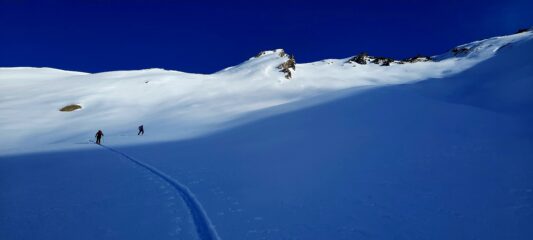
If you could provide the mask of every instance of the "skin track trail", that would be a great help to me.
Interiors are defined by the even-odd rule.
[[[125,158],[138,165],[144,168],[165,181],[171,185],[179,194],[182,199],[186,204],[188,208],[194,223],[199,239],[204,240],[220,240],[220,239],[208,216],[200,203],[195,197],[193,193],[184,185],[157,169],[126,154],[107,146],[99,145],[105,149],[110,151]]]

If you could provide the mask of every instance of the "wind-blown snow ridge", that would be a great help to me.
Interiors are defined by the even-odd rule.
[[[533,33],[529,31],[513,35],[496,37],[459,46],[456,52],[450,52],[434,57],[435,61],[400,64],[391,62],[390,67],[372,63],[362,65],[346,61],[351,58],[326,60],[309,63],[297,64],[291,70],[291,80],[277,68],[290,57],[281,50],[266,51],[236,66],[211,74],[195,74],[157,69],[106,72],[93,74],[65,71],[46,68],[0,68],[0,130],[4,137],[0,139],[0,155],[39,151],[60,150],[81,147],[75,142],[86,141],[99,129],[103,130],[107,142],[116,145],[126,145],[181,140],[211,133],[218,130],[234,126],[235,120],[288,103],[301,103],[302,107],[308,106],[307,102],[320,96],[334,94],[350,88],[368,88],[417,82],[432,78],[444,78],[471,68],[505,50],[533,38]],[[76,104],[83,108],[73,112],[60,112],[61,107]],[[146,127],[146,135],[141,138],[135,135],[136,127],[142,124]]]
[[[196,199],[194,195],[189,189],[189,188],[152,166],[136,159],[122,152],[108,146],[100,145],[101,147],[121,156],[142,167],[151,172],[168,183],[175,188],[188,208],[194,223],[199,239],[204,240],[218,240],[220,239],[214,227],[202,206],[200,202]]]

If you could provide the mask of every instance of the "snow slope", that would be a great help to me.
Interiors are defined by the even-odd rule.
[[[241,64],[210,75],[193,74],[159,69],[151,69],[135,71],[120,71],[91,74],[50,69],[24,68],[0,68],[0,130],[5,137],[0,140],[0,154],[6,154],[75,148],[79,148],[92,137],[99,128],[106,134],[105,140],[117,144],[133,144],[185,139],[205,134],[235,125],[237,120],[244,121],[244,116],[257,111],[284,104],[298,101],[305,105],[312,101],[319,102],[318,97],[341,90],[357,87],[372,87],[413,82],[431,78],[442,78],[465,70],[491,57],[502,47],[530,40],[533,35],[530,31],[525,33],[493,38],[465,45],[473,50],[465,56],[453,56],[446,54],[435,57],[440,61],[399,64],[386,67],[371,63],[363,65],[345,62],[350,58],[297,64],[291,80],[287,79],[276,67],[289,58],[280,50],[268,51]],[[139,124],[144,124],[148,133],[141,141],[131,137]],[[73,112],[60,112],[59,109],[70,104],[80,104],[83,109]]]
[[[533,54],[533,41],[500,50],[497,56],[452,77],[429,80],[407,85],[394,85],[357,92],[346,98],[250,123],[244,126],[194,140],[148,146],[120,148],[123,152],[143,159],[173,175],[193,181],[190,186],[205,206],[220,235],[228,239],[529,239],[533,232],[531,226],[533,218],[533,128],[531,124],[533,97],[521,93],[531,91],[533,71]],[[508,99],[507,92],[515,92],[514,98]]]
[[[59,100],[33,88],[39,100],[26,100],[11,92],[27,85],[14,86],[15,80],[1,87],[8,95],[2,95],[1,110],[11,109],[16,114],[1,118],[3,131],[9,130],[4,123],[28,125],[23,137],[18,127],[8,135],[19,142],[1,150],[6,153],[54,149],[79,148],[65,151],[0,156],[0,239],[330,239],[531,239],[533,217],[533,144],[532,109],[533,43],[530,32],[480,41],[467,45],[474,51],[463,56],[444,54],[436,57],[439,61],[389,66],[346,64],[344,59],[297,65],[292,79],[288,80],[274,68],[285,59],[273,52],[211,75],[196,75],[158,70],[119,72],[96,74],[68,73],[56,79],[73,88],[90,78],[98,87],[53,93]],[[53,109],[44,118],[40,128],[33,126],[32,113],[15,111],[15,107],[34,108],[44,114],[45,105]],[[104,147],[87,144],[86,138],[102,125],[105,132]],[[61,114],[56,108],[73,102],[83,105],[83,110]],[[147,128],[147,136],[134,138],[136,122],[141,117]],[[59,87],[41,83],[52,78],[45,76],[32,82],[43,89]],[[134,99],[141,91],[154,91],[143,95],[148,103]],[[160,78],[161,87],[145,90]],[[37,130],[55,134],[41,137]],[[98,125],[89,121],[96,118],[102,120]],[[153,144],[130,145],[147,141]],[[127,85],[128,93],[119,91]],[[74,94],[71,101],[64,96]],[[60,123],[48,125],[53,119]],[[21,69],[1,69],[5,72]]]

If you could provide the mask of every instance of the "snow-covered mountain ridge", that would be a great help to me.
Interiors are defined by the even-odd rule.
[[[408,63],[393,61],[386,63],[365,56],[365,65],[352,60],[357,56],[340,59],[330,59],[308,63],[289,65],[294,57],[281,50],[265,51],[236,66],[211,74],[195,74],[159,69],[150,69],[134,71],[115,71],[91,74],[46,68],[0,68],[0,130],[4,136],[0,141],[0,154],[5,154],[54,149],[79,148],[99,129],[104,130],[106,142],[118,144],[135,144],[151,142],[185,139],[235,125],[234,119],[244,119],[252,113],[292,102],[295,107],[308,105],[309,100],[320,102],[320,97],[336,93],[341,90],[366,88],[408,83],[427,79],[448,77],[468,69],[498,54],[502,50],[532,40],[533,33],[528,31],[517,34],[487,39],[459,46],[441,55],[431,57],[432,61],[415,61]],[[139,124],[144,124],[148,134],[142,138],[133,137]],[[77,103],[82,109],[71,112],[60,112],[61,107]]]

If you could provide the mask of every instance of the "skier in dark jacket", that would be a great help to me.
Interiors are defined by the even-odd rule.
[[[96,138],[96,144],[100,144],[101,142],[101,137],[105,135],[103,134],[102,130],[98,130],[98,131],[95,136]]]
[[[143,125],[141,125],[138,127],[139,133],[138,131],[138,135],[144,135],[144,129]]]

